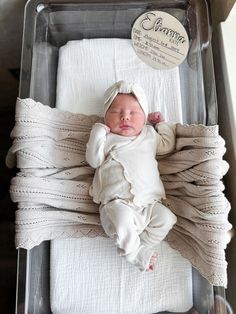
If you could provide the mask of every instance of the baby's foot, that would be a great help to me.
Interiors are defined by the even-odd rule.
[[[157,260],[157,253],[154,253],[151,258],[149,264],[149,268],[146,270],[149,272],[153,271],[155,267]]]

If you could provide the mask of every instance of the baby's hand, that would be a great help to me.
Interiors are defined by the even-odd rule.
[[[109,133],[110,133],[110,128],[106,125],[102,123],[98,123],[100,122],[96,123],[93,125],[92,132],[95,134],[99,134],[103,136],[104,136]]]
[[[149,114],[148,115],[147,119],[150,124],[154,125],[160,122],[163,122],[164,120],[164,118],[162,114],[160,113],[162,112],[156,111],[158,112],[154,112]]]

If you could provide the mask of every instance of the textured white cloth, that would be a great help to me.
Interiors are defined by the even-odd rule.
[[[144,112],[146,117],[148,117],[147,116],[149,112],[149,108],[144,90],[143,89],[139,84],[135,83],[130,83],[122,80],[120,81],[115,83],[105,91],[104,96],[105,100],[104,107],[104,117],[106,112],[117,95],[118,93],[125,94],[130,94],[130,93],[134,95],[138,101]]]
[[[122,305],[123,311],[117,312],[126,314],[125,309],[129,308],[131,313],[143,314],[157,312],[161,310],[166,310],[183,312],[192,306],[191,267],[177,252],[171,250],[159,251],[159,255],[163,254],[163,268],[155,271],[149,278],[142,276],[125,261],[119,259],[114,246],[110,240],[105,241],[101,238],[96,239],[97,243],[93,242],[93,239],[81,239],[70,242],[69,250],[66,242],[54,241],[51,252],[51,297],[52,307],[56,313],[79,313],[80,302],[76,300],[83,300],[88,305],[92,303],[92,307],[86,312],[83,306],[81,312],[90,314],[107,313],[116,314],[115,310],[110,310],[111,305],[116,308],[121,306],[115,297],[118,293],[121,301],[132,292],[132,296],[125,298],[127,303]],[[96,114],[103,115],[104,91],[115,82],[122,80],[139,83],[145,91],[150,112],[155,111],[161,111],[167,121],[175,121],[182,122],[182,109],[180,81],[178,68],[165,71],[156,71],[142,62],[135,53],[130,40],[126,39],[95,39],[69,42],[64,46],[60,48],[58,70],[56,108],[86,114]],[[100,263],[94,263],[97,259],[100,251],[113,255],[114,262],[113,267],[109,267],[109,275],[103,276],[106,272],[107,258],[100,254]],[[70,306],[64,308],[68,301],[60,297],[64,295],[60,287],[71,287],[71,293],[68,294]],[[110,287],[102,289],[105,277],[105,283],[110,283],[116,289],[116,293],[106,294],[110,291]],[[71,266],[71,273],[67,274],[63,271],[65,265],[63,260],[67,260]],[[91,273],[91,267],[86,267],[88,259],[87,254],[90,254],[89,258],[92,262],[94,273]],[[97,282],[97,289],[89,295],[91,283]],[[84,242],[86,242],[85,250],[80,249]],[[94,249],[100,240],[100,246],[96,251]],[[77,253],[81,255],[77,258],[73,256]],[[147,291],[146,286],[153,287]],[[174,258],[178,264],[172,263]],[[147,298],[142,297],[144,291]],[[70,282],[79,275],[77,280]],[[106,312],[104,306],[109,306]],[[132,286],[128,285],[132,279]],[[134,271],[139,277],[134,276]],[[86,279],[91,274],[90,280]],[[167,288],[163,288],[167,282]],[[124,265],[129,268],[124,269]],[[79,279],[83,276],[84,280]],[[80,285],[81,289],[76,288]]]
[[[191,269],[187,260],[181,257],[178,252],[170,248],[166,242],[162,242],[159,246],[158,251],[158,260],[156,269],[151,273],[142,273],[124,259],[118,256],[113,243],[109,238],[98,237],[93,239],[85,238],[78,239],[55,240],[51,241],[50,292],[51,309],[54,314],[76,314],[80,313],[87,314],[146,314],[155,313],[160,311],[181,312],[187,311],[192,305],[192,290]]]
[[[150,112],[157,111],[161,111],[167,121],[183,122],[180,79],[179,71],[178,67],[168,70],[156,70],[148,66],[138,58],[132,46],[131,40],[127,39],[109,38],[100,38],[98,39],[86,39],[78,41],[70,41],[64,46],[60,48],[57,74],[57,93],[56,108],[63,110],[68,110],[75,113],[80,112],[86,114],[96,114],[103,116],[104,106],[104,93],[111,85],[120,80],[137,83],[144,89],[147,99]]]

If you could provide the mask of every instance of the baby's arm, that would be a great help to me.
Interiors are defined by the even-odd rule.
[[[95,123],[91,131],[90,135],[89,140],[86,146],[86,160],[89,164],[91,167],[96,168],[100,166],[105,159],[104,146],[106,141],[106,137],[110,130],[105,124],[99,123]]]
[[[170,123],[164,122],[164,118],[160,111],[154,112],[149,114],[147,120],[148,118],[148,122],[154,126],[158,133],[157,134],[158,143],[157,146],[157,154],[161,155],[164,154],[172,152],[175,148],[175,125],[174,123]]]

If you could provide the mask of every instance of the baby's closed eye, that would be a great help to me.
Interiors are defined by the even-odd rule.
[[[137,114],[141,114],[141,112],[137,111],[131,111],[130,114],[133,115]]]

